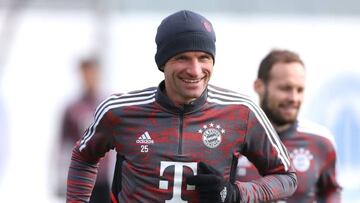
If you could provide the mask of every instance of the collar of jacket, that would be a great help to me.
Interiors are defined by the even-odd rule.
[[[280,138],[281,139],[285,139],[296,135],[297,125],[298,127],[298,121],[295,121],[289,128],[284,131],[279,133],[278,131],[278,134]]]
[[[179,106],[175,105],[166,95],[164,92],[165,90],[165,83],[163,80],[159,85],[156,94],[156,101],[164,108],[169,111],[173,113],[180,114],[185,114],[193,112],[199,110],[205,103],[206,102],[208,89],[206,88],[200,97],[188,104],[186,104]]]

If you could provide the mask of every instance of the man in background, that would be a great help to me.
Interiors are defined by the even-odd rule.
[[[60,151],[60,163],[59,167],[62,168],[60,172],[59,193],[65,197],[67,172],[70,162],[71,153],[75,144],[82,136],[86,129],[88,124],[92,122],[93,113],[102,98],[99,92],[100,74],[99,63],[97,59],[93,57],[89,57],[81,60],[78,66],[83,88],[81,96],[75,101],[70,104],[66,107],[61,126]],[[98,174],[92,195],[90,199],[90,203],[105,203],[110,202],[109,165],[109,157],[105,157],[99,164],[99,170]]]
[[[257,78],[254,84],[254,88],[260,99],[260,105],[273,125],[283,143],[287,148],[296,171],[298,179],[298,187],[293,196],[281,202],[307,203],[314,202],[340,202],[340,193],[341,189],[336,178],[336,153],[334,140],[329,130],[322,126],[308,121],[303,121],[298,119],[299,111],[304,98],[305,82],[305,69],[304,64],[297,53],[287,50],[273,50],[261,61]],[[255,167],[243,156],[239,159],[237,171],[237,177],[242,181],[249,181],[259,178],[260,176]]]

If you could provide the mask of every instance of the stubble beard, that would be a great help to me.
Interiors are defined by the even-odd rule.
[[[276,111],[276,109],[272,109],[268,104],[269,104],[268,94],[265,94],[265,96],[260,105],[262,109],[263,110],[270,121],[272,123],[277,126],[283,126],[288,124],[292,124],[296,122],[298,112],[293,118],[284,118],[281,114],[280,112]]]

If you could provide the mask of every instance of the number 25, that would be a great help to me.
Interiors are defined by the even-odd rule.
[[[141,145],[141,152],[145,153],[149,151],[148,146],[149,145]]]

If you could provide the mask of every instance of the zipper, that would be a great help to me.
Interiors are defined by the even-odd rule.
[[[182,154],[182,149],[183,133],[183,123],[184,117],[183,115],[185,114],[181,113],[179,115],[179,143],[178,150],[178,154]]]
[[[235,169],[237,169],[238,159],[240,157],[240,153],[238,152],[236,152],[232,154],[232,159],[230,173],[230,182],[233,183],[236,181],[236,174],[237,170]]]

